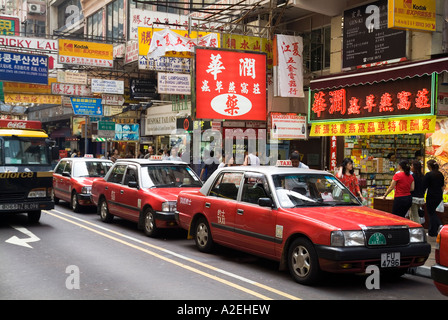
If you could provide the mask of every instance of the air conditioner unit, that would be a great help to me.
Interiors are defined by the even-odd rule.
[[[39,4],[28,4],[28,13],[33,13],[40,14],[41,12],[41,5]]]

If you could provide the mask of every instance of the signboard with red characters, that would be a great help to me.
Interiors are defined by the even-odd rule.
[[[266,54],[243,51],[237,51],[217,49],[196,48],[196,77],[195,81],[196,103],[196,119],[203,119],[259,120],[266,121],[266,106],[267,102],[266,87]]]
[[[340,88],[315,91],[311,92],[311,101],[309,113],[310,121],[347,120],[363,118],[405,116],[422,114],[429,115],[434,115],[435,90],[432,89],[432,76],[423,76],[392,81],[376,83],[371,85],[359,85]]]
[[[42,129],[42,125],[40,121],[20,120],[0,119],[0,128],[19,129],[27,129],[38,130]]]

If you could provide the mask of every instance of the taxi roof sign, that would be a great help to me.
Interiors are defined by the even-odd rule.
[[[276,165],[278,167],[288,167],[292,166],[292,161],[290,160],[277,160]]]
[[[151,155],[149,159],[152,160],[163,160],[161,155]]]

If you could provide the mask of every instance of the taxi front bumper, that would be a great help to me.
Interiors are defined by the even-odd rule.
[[[316,245],[316,249],[319,259],[319,263],[322,270],[330,272],[365,272],[367,266],[372,265],[380,266],[381,262],[381,254],[386,253],[391,253],[400,252],[400,268],[404,268],[415,267],[423,265],[427,259],[431,251],[431,245],[427,243],[414,243],[405,246],[385,247],[334,247],[330,246]]]

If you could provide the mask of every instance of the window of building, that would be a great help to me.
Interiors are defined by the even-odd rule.
[[[103,11],[102,9],[87,18],[87,37],[91,39],[102,39],[103,37]]]
[[[106,36],[108,40],[124,39],[124,0],[115,0],[107,5],[106,10],[107,17]]]
[[[326,26],[301,35],[303,38],[304,47],[303,51],[304,61],[304,66],[310,71],[316,71],[325,69],[330,67],[330,50],[331,30],[330,26]]]
[[[82,16],[82,9],[81,5],[80,0],[67,0],[62,3],[62,4],[58,6],[58,29],[62,29],[68,25],[69,26],[75,22],[73,21],[78,21]],[[74,6],[78,8],[78,9],[77,13],[75,8],[69,6]]]

